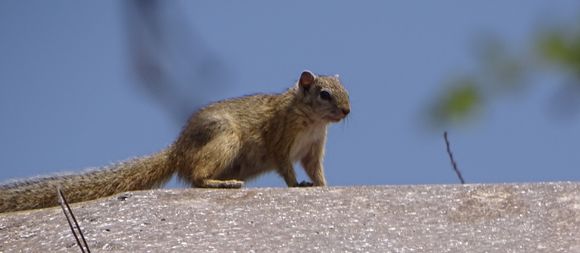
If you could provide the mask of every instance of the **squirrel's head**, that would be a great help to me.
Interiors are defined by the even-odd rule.
[[[350,112],[350,105],[348,93],[340,81],[338,75],[332,76],[318,76],[311,72],[306,70],[301,75],[297,85],[297,89],[301,96],[300,97],[306,104],[310,105],[312,111],[324,121],[337,122],[346,117]]]

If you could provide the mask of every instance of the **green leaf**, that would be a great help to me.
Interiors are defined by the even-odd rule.
[[[442,98],[435,100],[437,101],[433,109],[435,110],[433,114],[437,123],[442,124],[455,123],[467,120],[477,109],[481,107],[482,100],[481,93],[475,80],[466,78],[453,81],[450,89],[443,93],[444,94]]]

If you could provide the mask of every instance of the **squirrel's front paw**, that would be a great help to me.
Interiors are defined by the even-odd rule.
[[[297,187],[312,187],[314,184],[311,182],[305,181],[301,181],[303,182],[298,183]]]

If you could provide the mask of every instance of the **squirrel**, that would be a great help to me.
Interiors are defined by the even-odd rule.
[[[56,188],[60,187],[65,193],[69,202],[78,202],[91,200],[123,192],[150,189],[162,186],[176,173],[179,179],[194,187],[207,188],[241,188],[244,182],[266,172],[275,170],[284,180],[288,187],[325,186],[326,182],[322,165],[328,123],[339,122],[351,112],[348,92],[340,82],[338,76],[318,76],[309,71],[304,71],[295,85],[284,92],[277,94],[259,94],[224,100],[209,105],[195,112],[190,118],[175,142],[165,149],[155,154],[136,158],[102,168],[75,174],[49,176],[8,183],[0,186],[0,212],[6,212],[49,207],[58,205]],[[312,182],[297,182],[293,164],[299,161]]]

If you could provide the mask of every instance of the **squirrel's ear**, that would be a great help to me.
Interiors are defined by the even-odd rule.
[[[302,73],[299,80],[299,86],[303,88],[307,89],[313,84],[316,77],[316,75],[311,72],[307,70],[306,70],[302,72]]]
[[[334,76],[337,80],[338,78],[339,80],[340,76],[339,74],[335,74]]]

